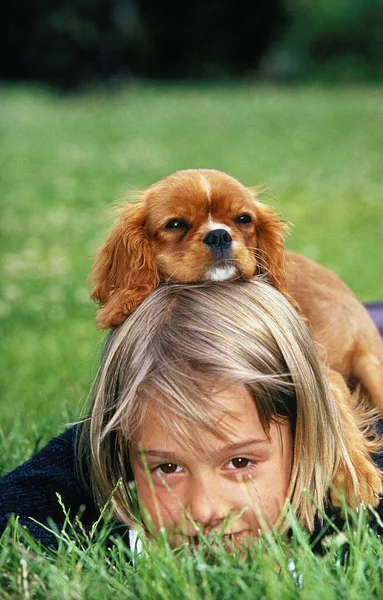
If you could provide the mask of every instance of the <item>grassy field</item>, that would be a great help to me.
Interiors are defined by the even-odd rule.
[[[177,169],[201,167],[225,170],[247,185],[264,185],[263,199],[293,224],[287,246],[337,271],[363,301],[383,298],[383,171],[381,165],[381,126],[383,114],[383,90],[379,88],[280,88],[239,85],[188,87],[134,83],[130,88],[111,95],[101,92],[74,97],[60,97],[39,89],[6,86],[0,90],[1,164],[2,179],[0,239],[1,267],[0,313],[3,347],[0,359],[1,385],[0,475],[13,468],[79,416],[96,369],[103,336],[94,326],[95,307],[89,299],[87,277],[97,247],[101,244],[112,221],[111,205],[127,191],[141,189]],[[83,581],[74,558],[66,575],[70,581]],[[329,568],[323,575],[331,582],[339,576]],[[281,594],[281,579],[274,579],[276,597]],[[326,583],[322,596],[328,598],[332,592]],[[220,597],[207,587],[205,597]],[[68,593],[49,597],[84,597]],[[190,588],[185,597],[200,597]],[[355,597],[367,597],[355,586]],[[48,583],[42,578],[40,597]]]
[[[176,554],[161,539],[156,545],[146,546],[145,553],[137,557],[134,566],[125,545],[119,539],[112,550],[106,550],[104,542],[81,539],[74,540],[62,534],[58,551],[42,552],[32,539],[29,546],[18,546],[16,536],[13,542],[0,547],[0,599],[5,600],[23,599],[54,600],[103,600],[108,598],[130,600],[201,600],[266,599],[297,600],[365,600],[382,598],[383,561],[383,544],[377,536],[369,533],[361,514],[354,529],[347,527],[345,533],[329,537],[325,556],[314,554],[302,532],[297,527],[291,544],[288,548],[278,536],[265,536],[245,554],[230,554],[216,546],[212,547],[202,542],[200,548],[184,548]]]

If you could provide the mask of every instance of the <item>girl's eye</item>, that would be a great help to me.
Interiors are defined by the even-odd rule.
[[[180,466],[174,463],[163,463],[157,467],[157,470],[159,470],[161,474],[170,474],[182,471]]]
[[[232,459],[231,459],[228,465],[230,469],[239,469],[247,467],[251,463],[250,459],[243,457],[237,457]]]

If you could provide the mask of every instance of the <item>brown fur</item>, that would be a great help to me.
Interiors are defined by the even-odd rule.
[[[351,385],[359,382],[376,407],[383,413],[383,341],[378,330],[365,307],[361,304],[355,295],[338,276],[326,268],[303,256],[288,251],[286,259],[287,291],[299,306],[302,313],[308,321],[313,337],[326,349],[326,362],[336,371],[342,374]]]
[[[276,213],[256,199],[253,189],[247,188],[227,174],[213,170],[189,170],[177,172],[159,181],[141,194],[136,203],[124,203],[121,208],[120,218],[101,250],[91,274],[95,287],[91,297],[101,305],[96,319],[100,328],[108,328],[119,324],[162,281],[201,281],[220,276],[228,279],[249,278],[261,273],[298,308],[310,326],[314,339],[324,346],[327,356],[322,359],[330,367],[329,380],[337,399],[342,420],[346,427],[350,453],[359,475],[359,497],[341,465],[337,484],[342,481],[347,497],[355,496],[367,503],[376,504],[376,493],[382,490],[381,478],[371,460],[367,440],[360,431],[349,391],[339,373],[351,383],[358,382],[383,414],[383,341],[366,310],[351,291],[334,273],[302,256],[285,251],[284,238],[287,226]],[[231,257],[218,261],[204,241],[208,232],[218,228],[229,232],[232,239]],[[175,219],[188,225],[178,228],[169,228],[168,223]],[[251,222],[243,224],[236,221],[239,215],[248,215]]]

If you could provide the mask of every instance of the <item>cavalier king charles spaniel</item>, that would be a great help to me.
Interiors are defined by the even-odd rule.
[[[382,490],[382,483],[373,466],[369,455],[370,449],[358,426],[357,412],[352,405],[351,395],[344,381],[354,385],[358,382],[383,414],[383,341],[367,311],[352,292],[334,273],[303,256],[286,251],[284,241],[287,225],[272,209],[259,201],[254,188],[248,188],[226,173],[208,169],[194,169],[175,172],[143,191],[133,203],[126,202],[120,208],[120,218],[101,249],[91,274],[95,285],[92,298],[100,304],[96,320],[100,328],[108,328],[120,324],[160,282],[220,281],[241,278],[246,279],[262,274],[293,303],[309,324],[314,339],[325,348],[329,379],[338,402],[343,422],[347,428],[351,454],[360,476],[360,499],[376,505],[376,494]],[[338,475],[347,494],[347,471]]]

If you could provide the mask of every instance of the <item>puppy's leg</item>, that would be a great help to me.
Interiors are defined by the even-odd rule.
[[[383,359],[377,358],[379,356],[368,351],[359,350],[355,353],[352,364],[352,373],[360,382],[363,388],[373,403],[380,411],[383,416]]]
[[[361,430],[359,424],[357,411],[353,406],[354,401],[342,376],[331,369],[327,375],[335,398],[337,402],[341,420],[341,425],[344,430],[344,438],[349,457],[356,474],[356,480],[346,460],[342,460],[333,478],[333,488],[330,493],[332,502],[334,506],[340,505],[339,497],[343,492],[346,502],[351,506],[358,506],[362,501],[367,505],[376,506],[379,502],[378,495],[383,492],[382,474],[373,461],[370,455],[373,446]]]

